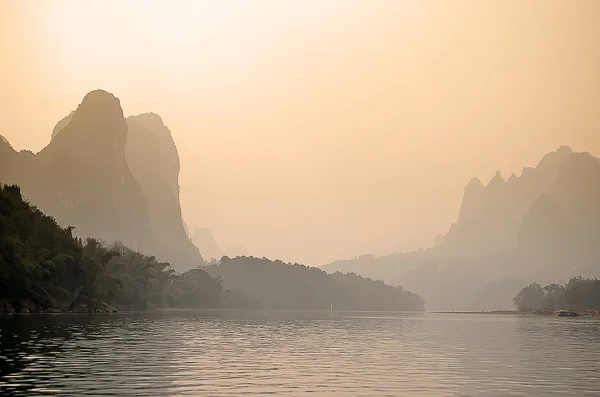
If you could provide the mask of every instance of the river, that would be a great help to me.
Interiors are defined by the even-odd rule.
[[[573,396],[600,395],[600,320],[592,318],[569,318],[509,315],[409,313],[233,311],[186,311],[124,314],[64,315],[14,315],[0,317],[0,395],[66,395],[163,396],[186,395],[209,396],[268,395],[291,396],[308,395],[341,396]]]

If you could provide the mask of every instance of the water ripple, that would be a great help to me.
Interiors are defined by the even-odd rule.
[[[334,396],[499,396],[600,395],[600,321],[592,319],[566,319],[547,317],[386,313],[260,312],[193,312],[104,315],[13,316],[0,318],[0,394],[12,396],[30,395],[159,396],[190,395],[230,396],[257,395],[297,396],[307,393]]]

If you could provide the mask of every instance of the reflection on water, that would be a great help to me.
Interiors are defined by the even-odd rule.
[[[104,395],[135,396],[272,394],[286,396],[311,394],[353,396],[499,396],[600,395],[600,321],[596,319],[523,316],[432,314],[401,313],[200,311],[159,313],[99,315],[49,315],[9,316],[0,318],[0,395]]]

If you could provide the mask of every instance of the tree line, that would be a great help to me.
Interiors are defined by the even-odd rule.
[[[331,305],[340,310],[423,310],[424,303],[420,296],[396,287],[353,274],[328,273],[316,268],[250,257],[224,258],[210,266],[193,269],[178,275],[170,264],[131,249],[120,243],[107,244],[95,238],[75,238],[73,227],[62,227],[52,218],[24,199],[18,185],[0,185],[0,311],[80,311],[143,310],[161,308],[326,309]]]
[[[353,273],[343,274],[339,272],[329,274],[318,268],[297,264],[290,264],[277,260],[273,261],[266,258],[246,257],[229,258],[224,256],[219,262],[208,267],[207,271],[213,276],[223,280],[223,285],[230,293],[231,304],[240,307],[267,309],[295,309],[318,310],[333,308],[337,310],[359,310],[420,311],[424,310],[424,302],[420,296],[405,290],[400,286],[391,286]]]
[[[94,238],[81,239],[73,236],[74,227],[60,227],[53,218],[44,214],[36,207],[23,199],[20,189],[17,185],[0,185],[0,291],[1,311],[23,310],[32,311],[66,311],[84,307],[91,311],[107,310],[108,304],[127,310],[141,310],[160,307],[218,307],[222,290],[221,281],[212,277],[202,269],[194,269],[182,274],[175,274],[169,263],[157,261],[155,257],[136,252],[120,243],[106,244]]]
[[[578,277],[570,279],[566,285],[552,284],[543,287],[536,283],[531,284],[521,290],[513,300],[515,307],[519,310],[525,311],[538,310],[578,309],[581,310],[600,310],[600,280]]]

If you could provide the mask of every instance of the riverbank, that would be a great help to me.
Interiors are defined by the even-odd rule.
[[[441,311],[433,312],[431,313],[444,314],[473,314],[502,315],[529,315],[552,316],[556,316],[559,310],[534,310],[530,311],[508,310],[495,310],[493,311]],[[576,310],[575,313],[579,316],[585,316],[600,317],[600,311],[592,310]]]
[[[435,311],[431,313],[440,314],[487,314],[504,315],[508,315],[523,314],[525,313],[513,310],[496,310],[492,311]]]
[[[106,303],[100,303],[93,305],[82,304],[64,309],[54,307],[45,309],[38,305],[33,304],[31,301],[12,301],[12,303],[4,301],[0,301],[0,314],[70,314],[74,313],[78,314],[97,313],[117,313],[120,311],[118,308]]]

